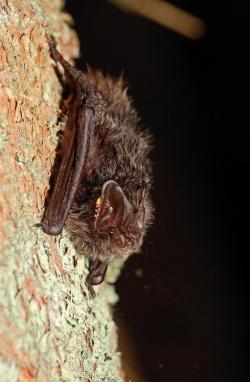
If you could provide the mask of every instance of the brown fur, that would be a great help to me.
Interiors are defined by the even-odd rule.
[[[93,259],[99,259],[103,261],[109,261],[115,258],[126,257],[131,254],[131,250],[117,249],[107,233],[98,233],[94,228],[95,203],[100,195],[103,184],[109,180],[114,180],[119,184],[128,200],[134,209],[134,222],[135,224],[140,204],[143,203],[145,211],[144,226],[141,230],[139,239],[132,251],[137,252],[141,245],[143,237],[152,219],[152,208],[149,194],[152,183],[152,166],[148,155],[151,149],[151,138],[148,133],[140,129],[138,116],[128,95],[122,78],[115,79],[104,77],[101,72],[88,69],[86,78],[92,86],[94,90],[100,93],[104,102],[104,112],[95,127],[90,144],[90,149],[84,176],[82,181],[78,188],[76,197],[72,205],[66,222],[66,226],[78,250],[86,256]],[[68,144],[66,138],[64,145]]]

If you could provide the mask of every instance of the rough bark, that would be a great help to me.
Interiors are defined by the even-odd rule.
[[[65,57],[69,60],[78,55],[78,42],[74,31],[70,29],[71,17],[62,12],[62,0],[0,0],[0,268],[0,380],[4,382],[27,381],[68,381],[115,382],[122,380],[120,369],[120,358],[117,348],[116,330],[110,312],[110,304],[114,303],[117,297],[112,287],[105,284],[99,288],[96,299],[91,300],[85,286],[85,279],[87,272],[84,258],[77,255],[65,232],[57,238],[47,236],[35,225],[41,221],[45,199],[49,186],[49,180],[58,140],[57,133],[63,126],[57,120],[62,89],[50,58],[46,35],[53,33]]]

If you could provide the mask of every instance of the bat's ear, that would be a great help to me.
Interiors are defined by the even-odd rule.
[[[101,196],[98,204],[99,204],[97,211],[95,223],[95,227],[98,229],[110,229],[114,227],[120,227],[126,223],[126,222],[131,216],[133,212],[133,209],[117,182],[110,180],[105,182],[102,188]]]

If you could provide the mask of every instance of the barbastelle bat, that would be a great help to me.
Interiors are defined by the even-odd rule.
[[[68,112],[69,131],[65,131],[62,146],[61,160],[54,187],[43,217],[42,226],[44,232],[50,235],[59,235],[65,225],[78,251],[90,259],[90,267],[86,282],[93,296],[93,285],[98,285],[103,281],[109,262],[115,259],[124,259],[134,252],[139,250],[146,231],[152,220],[152,207],[150,199],[150,192],[152,181],[152,167],[149,155],[151,148],[151,138],[148,132],[141,130],[137,113],[132,104],[122,78],[114,79],[108,76],[104,76],[101,72],[89,68],[84,72],[78,70],[66,61],[57,49],[55,40],[52,35],[48,40],[52,59],[62,65],[66,77],[72,86],[74,97]]]

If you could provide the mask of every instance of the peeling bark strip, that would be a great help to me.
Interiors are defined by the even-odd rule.
[[[110,314],[109,304],[116,302],[116,296],[112,288],[104,285],[95,300],[90,300],[85,285],[85,278],[87,274],[83,258],[76,258],[76,254],[65,233],[57,238],[47,236],[34,225],[40,222],[43,210],[44,201],[49,185],[50,170],[53,163],[57,141],[56,133],[62,127],[57,124],[58,107],[62,90],[52,64],[45,35],[54,34],[65,57],[69,59],[77,55],[78,47],[75,33],[69,28],[70,16],[61,11],[62,0],[0,0],[0,268],[0,380],[4,382],[65,381],[117,382],[122,380],[120,368],[120,358],[116,348],[116,330]]]

